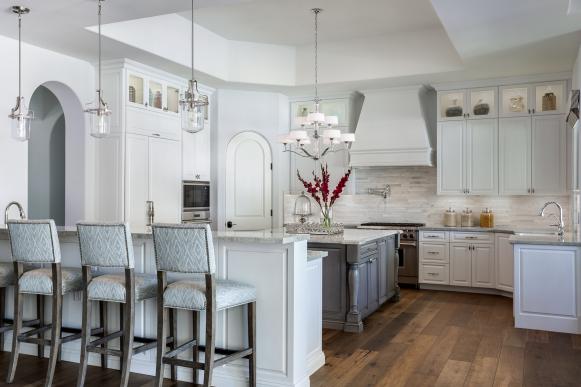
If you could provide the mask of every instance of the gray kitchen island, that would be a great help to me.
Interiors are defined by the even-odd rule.
[[[371,230],[345,229],[343,234],[327,236],[312,235],[308,243],[308,250],[323,251],[328,253],[327,257],[323,259],[323,328],[339,329],[349,332],[363,332],[363,319],[375,311],[384,303],[389,300],[395,301],[399,300],[399,287],[397,283],[397,271],[398,265],[397,252],[400,231],[388,230]]]

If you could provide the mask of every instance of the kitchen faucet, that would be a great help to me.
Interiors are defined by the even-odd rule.
[[[4,223],[7,224],[8,220],[8,213],[9,209],[13,206],[15,206],[17,207],[19,211],[19,215],[21,219],[25,219],[25,214],[24,210],[22,206],[19,202],[13,201],[6,206],[4,216]]]
[[[563,210],[562,206],[558,203],[554,201],[549,201],[544,204],[540,211],[539,216],[545,216],[544,211],[545,213],[545,210],[548,206],[553,205],[557,207],[559,211],[558,223],[550,225],[554,226],[558,228],[558,236],[562,237],[564,234],[564,229],[565,227],[563,217]]]

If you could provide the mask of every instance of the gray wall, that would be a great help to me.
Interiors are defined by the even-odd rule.
[[[57,225],[65,225],[65,117],[61,106],[55,95],[45,87],[39,86],[32,95],[30,102],[30,108],[35,112],[35,119],[32,123],[31,130],[31,137],[28,144],[29,148],[28,157],[28,218],[33,219],[53,219]]]

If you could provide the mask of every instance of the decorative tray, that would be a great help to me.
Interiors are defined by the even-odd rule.
[[[298,223],[299,224],[290,224],[286,226],[287,232],[293,234],[300,234],[323,235],[331,235],[340,234],[344,232],[344,225],[340,223],[334,224],[330,227],[325,227],[318,223],[306,223],[302,224]]]

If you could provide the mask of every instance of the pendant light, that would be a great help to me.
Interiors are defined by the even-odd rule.
[[[110,120],[112,112],[109,110],[108,105],[102,98],[101,72],[101,47],[102,43],[101,24],[102,2],[105,0],[98,0],[98,88],[96,91],[96,100],[91,104],[90,102],[88,108],[84,111],[90,115],[91,136],[98,138],[103,138],[109,136],[111,129],[110,124]]]
[[[195,133],[203,130],[209,103],[208,96],[201,94],[198,90],[197,82],[194,77],[194,0],[191,0],[191,15],[192,19],[191,32],[191,42],[192,46],[191,51],[191,78],[189,81],[188,88],[179,102],[181,113],[181,125],[183,130],[190,133]]]
[[[22,6],[12,6],[12,12],[18,15],[18,95],[15,107],[11,109],[11,113],[8,117],[12,119],[12,137],[19,141],[27,141],[30,137],[30,130],[31,122],[34,118],[34,114],[32,110],[28,110],[26,106],[24,97],[22,96],[21,77],[21,25],[22,15],[30,13],[30,9]]]
[[[297,123],[301,125],[301,130],[294,130],[287,134],[281,136],[280,142],[284,145],[283,151],[292,153],[305,158],[309,158],[316,161],[323,159],[327,154],[342,151],[349,151],[349,145],[355,141],[355,135],[352,133],[342,133],[339,129],[335,129],[338,125],[338,116],[326,116],[320,110],[320,99],[318,93],[318,19],[319,15],[323,10],[320,8],[313,8],[312,11],[314,15],[314,90],[315,94],[314,101],[314,111],[310,112],[306,117],[297,117]],[[312,129],[313,133],[310,136],[307,129]],[[325,128],[321,134],[319,133],[322,128]]]

